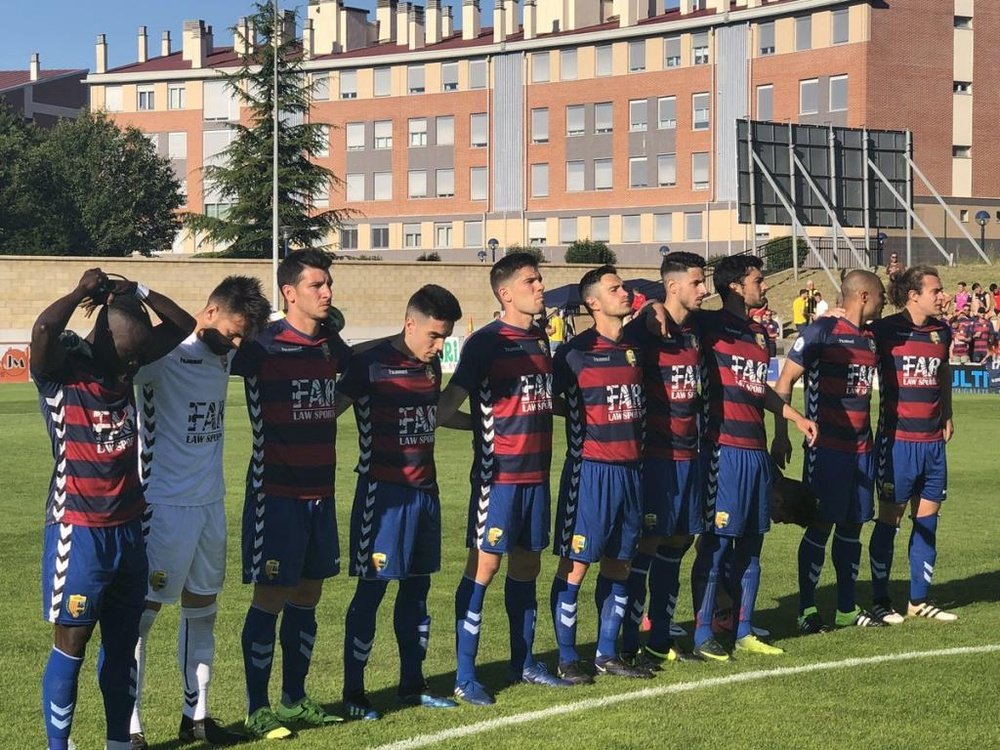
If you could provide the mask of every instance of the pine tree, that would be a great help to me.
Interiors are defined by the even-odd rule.
[[[185,224],[217,245],[227,245],[224,255],[240,257],[271,257],[272,247],[272,208],[274,65],[278,72],[277,100],[280,108],[278,143],[279,222],[290,246],[317,247],[325,244],[330,231],[340,226],[347,213],[336,209],[315,211],[312,196],[331,192],[342,183],[330,170],[310,160],[323,150],[329,132],[327,124],[305,121],[309,111],[311,88],[302,69],[302,49],[292,34],[283,34],[284,24],[293,22],[294,14],[276,19],[270,4],[257,2],[249,26],[256,33],[238,71],[225,75],[227,87],[236,94],[249,113],[243,122],[230,124],[237,134],[222,155],[221,164],[205,166],[202,178],[228,207],[219,217],[188,213]]]

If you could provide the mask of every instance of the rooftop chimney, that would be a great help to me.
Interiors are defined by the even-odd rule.
[[[425,41],[425,11],[423,7],[419,7],[411,4],[408,19],[409,30],[408,31],[408,37],[409,47],[411,50],[424,47]]]
[[[467,40],[478,38],[481,28],[481,16],[479,4],[479,0],[463,0],[462,13],[462,39]]]
[[[445,39],[451,37],[454,33],[454,20],[452,6],[444,6],[441,25],[442,38]]]
[[[171,41],[171,34],[169,30],[162,31],[161,44],[161,49],[160,54],[165,57],[172,54]]]
[[[303,49],[303,55],[306,60],[311,59],[315,53],[315,36],[312,19],[307,18],[303,24],[303,39],[302,43]]]
[[[377,0],[376,13],[376,24],[378,28],[378,39],[379,43],[384,43],[391,42],[395,37],[396,5],[395,0]]]
[[[341,21],[340,16],[343,11],[341,0],[320,0],[309,4],[307,20],[308,24],[304,24],[303,35],[303,44],[305,49],[309,50],[309,55],[323,55],[341,51],[343,38],[340,32]]]
[[[439,43],[442,38],[442,29],[441,0],[427,0],[426,12],[425,37],[425,44],[430,45]]]
[[[285,45],[292,42],[296,39],[295,18],[295,11],[291,10],[283,10],[280,20],[280,31],[281,35],[280,42]]]
[[[396,21],[395,28],[396,44],[399,46],[408,46],[409,20],[411,2],[399,2],[396,8]]]
[[[517,32],[518,26],[518,10],[519,0],[504,0],[505,24],[505,31],[508,36]]]
[[[636,25],[637,17],[636,0],[614,0],[613,14],[618,16],[620,27],[627,27]]]
[[[108,51],[105,34],[100,34],[97,36],[96,49],[96,57],[95,72],[99,74],[107,72],[107,57]]]
[[[205,24],[203,20],[185,20],[183,26],[182,59],[191,62],[192,68],[198,69],[204,67],[205,62],[212,45],[211,31]]]
[[[507,20],[504,5],[504,0],[495,0],[495,4],[493,18],[493,40],[494,44],[505,42],[507,32],[506,27]]]
[[[29,66],[30,72],[29,77],[31,81],[36,81],[39,79],[40,69],[40,60],[39,53],[33,53],[30,58]]]
[[[234,37],[233,48],[235,53],[242,56],[250,54],[253,48],[250,39],[250,29],[247,17],[240,17],[238,20],[234,29]]]
[[[522,25],[524,37],[525,41],[536,37],[537,22],[537,9],[535,0],[525,0]]]
[[[139,63],[143,63],[147,62],[149,56],[147,26],[139,26],[137,36],[137,60]]]

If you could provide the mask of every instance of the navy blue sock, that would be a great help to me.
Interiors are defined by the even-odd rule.
[[[387,588],[388,581],[359,578],[354,596],[349,606],[346,616],[344,642],[344,697],[364,689],[364,672],[374,644],[376,628],[376,615]]]
[[[894,542],[898,530],[896,526],[880,521],[876,521],[870,538],[869,551],[872,581],[873,598],[875,602],[890,601],[888,587],[893,560]]]
[[[824,563],[826,544],[829,538],[830,530],[811,526],[806,529],[799,545],[798,552],[799,613],[816,606],[815,593]]]
[[[464,576],[456,592],[455,602],[456,616],[456,641],[457,661],[456,684],[476,680],[475,664],[478,651],[486,586]]]
[[[837,582],[837,610],[841,612],[853,612],[856,607],[855,583],[857,578],[861,556],[860,527],[856,526],[838,525],[835,531],[831,551],[831,557],[836,574]]]
[[[135,650],[138,639],[139,621],[142,610],[141,601],[138,607],[128,607],[107,601],[100,618],[101,646],[98,658],[98,682],[102,693],[105,710],[107,737],[108,741],[129,742],[131,718],[137,690]]]
[[[625,616],[628,598],[626,581],[614,581],[599,574],[595,593],[595,602],[597,606],[599,619],[599,630],[596,655],[598,661],[616,656],[618,636]]]
[[[537,593],[535,580],[524,581],[513,578],[508,574],[505,581],[505,605],[508,617],[510,637],[510,671],[512,677],[519,677],[525,668],[533,665],[533,647],[537,617]]]
[[[268,694],[268,686],[273,662],[277,616],[251,605],[246,616],[241,638],[247,691],[247,716],[252,715],[257,709],[270,705]]]
[[[671,644],[670,630],[674,616],[680,584],[680,567],[683,556],[688,547],[679,547],[660,545],[651,563],[648,580],[649,594],[648,612],[651,625],[648,642],[651,649],[664,654]]]
[[[696,608],[696,624],[694,638],[695,646],[699,646],[713,637],[711,626],[715,608],[715,600],[719,579],[722,573],[724,556],[727,555],[731,542],[728,538],[718,536],[711,532],[707,532],[700,537],[696,557],[692,571],[692,585],[693,601]]]
[[[579,659],[576,649],[576,636],[578,613],[578,600],[580,587],[558,577],[554,578],[550,596],[550,602],[559,654],[560,663],[572,662]]]
[[[760,581],[760,556],[763,540],[763,534],[745,536],[737,539],[733,553],[733,570],[734,580],[738,575],[740,583],[740,593],[738,625],[736,629],[736,639],[751,635],[752,620]]]
[[[279,635],[282,651],[282,703],[291,706],[305,697],[305,681],[308,673],[317,632],[317,624],[315,607],[307,607],[286,603],[283,610]]]
[[[42,677],[42,705],[49,750],[67,750],[77,698],[78,678],[83,661],[83,657],[71,657],[53,646]]]
[[[429,642],[431,619],[427,611],[427,598],[430,586],[430,575],[408,577],[400,581],[394,609],[394,627],[400,658],[399,695],[408,695],[423,692],[425,684],[422,668]]]
[[[719,584],[731,602],[731,606],[734,610],[738,606],[739,592],[739,576],[733,572],[733,541],[731,538],[728,544],[724,551],[719,576]]]
[[[910,601],[916,604],[923,603],[928,597],[936,560],[936,534],[939,515],[936,514],[914,518],[909,545],[910,581]]]
[[[627,598],[626,615],[622,625],[622,651],[634,653],[639,650],[640,628],[645,608],[648,577],[652,560],[652,556],[638,552],[631,562],[629,578],[626,583]]]

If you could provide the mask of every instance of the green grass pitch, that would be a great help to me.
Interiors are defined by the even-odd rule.
[[[376,707],[386,712],[383,720],[302,731],[289,747],[349,749],[375,747],[421,735],[588,699],[753,671],[891,654],[1000,643],[1000,521],[995,510],[998,400],[994,395],[955,396],[956,436],[949,448],[950,480],[939,533],[939,554],[933,594],[937,603],[956,610],[962,619],[953,624],[909,621],[895,628],[836,632],[825,636],[795,636],[797,527],[775,527],[765,541],[757,623],[772,630],[787,653],[780,657],[743,657],[733,665],[695,664],[671,665],[652,681],[640,684],[606,677],[591,687],[554,691],[529,686],[501,689],[506,672],[507,628],[501,581],[488,592],[480,659],[482,680],[497,693],[497,705],[486,709],[463,706],[453,710],[395,709],[397,656],[390,618],[394,586],[383,603],[379,630],[367,680]],[[999,747],[1000,652],[987,653],[924,658],[761,678],[743,683],[709,685],[498,728],[436,745],[457,748],[480,742],[491,748],[568,747],[621,748],[674,747],[820,748],[855,745],[878,747]],[[53,463],[32,385],[0,388],[0,512],[5,520],[0,547],[0,655],[0,687],[8,710],[0,726],[0,749],[44,747],[40,705],[40,677],[51,641],[50,628],[41,618],[39,572],[44,498]],[[225,723],[241,722],[245,706],[239,637],[250,591],[239,583],[239,536],[242,483],[249,452],[249,433],[241,384],[232,382],[226,443],[227,506],[230,525],[229,576],[220,601],[216,664],[210,699],[210,710]],[[470,444],[469,434],[440,430],[437,452],[443,510],[443,566],[431,586],[432,634],[426,672],[435,691],[449,694],[454,676],[453,593],[463,567]],[[181,696],[176,660],[176,606],[158,617],[151,636],[144,708],[148,740],[154,748],[175,748]],[[338,702],[341,688],[343,617],[355,585],[345,574],[327,583],[319,610],[320,629],[308,686],[310,694],[325,704]],[[103,748],[103,711],[96,683],[94,642],[84,667],[73,735],[80,750]],[[336,490],[343,545],[353,492],[356,430],[347,414],[340,425]],[[540,579],[537,652],[552,665],[555,646],[546,600],[556,558],[546,552]],[[582,595],[579,638],[584,655],[591,655],[597,627],[590,578]],[[893,583],[895,601],[906,601],[908,519],[897,541]],[[828,560],[819,591],[819,608],[829,616],[834,606],[833,573]],[[678,618],[690,626],[690,552],[685,560]],[[866,550],[862,560],[859,600],[867,603],[870,593]],[[557,423],[556,471],[561,464],[561,421]],[[278,689],[280,663],[276,662],[271,695]]]

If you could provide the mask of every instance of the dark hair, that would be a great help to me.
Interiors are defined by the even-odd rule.
[[[514,252],[503,257],[494,264],[490,271],[490,283],[493,291],[496,296],[501,286],[512,278],[522,268],[528,267],[538,270],[538,260],[536,256],[526,252]]]
[[[991,283],[989,286],[989,291],[994,293],[1000,288],[997,283]]]
[[[762,270],[763,262],[759,257],[751,255],[736,255],[723,258],[715,267],[713,274],[713,282],[716,291],[724,303],[731,292],[729,285],[733,283],[742,283],[752,269]]]
[[[704,269],[705,265],[704,259],[700,256],[693,253],[679,251],[669,253],[663,257],[660,268],[661,276],[673,273],[683,273],[692,268],[697,268]]]
[[[896,308],[904,308],[908,300],[908,295],[911,290],[919,294],[923,291],[923,281],[925,276],[934,276],[939,278],[939,274],[936,268],[928,265],[917,265],[909,268],[904,272],[893,277],[890,284],[889,293],[889,299]]]
[[[260,280],[254,277],[237,275],[232,275],[225,278],[209,295],[209,302],[214,302],[225,312],[244,317],[248,327],[248,334],[252,336],[268,322],[271,309],[269,301],[265,295]]]
[[[581,300],[585,306],[589,308],[586,304],[586,300],[590,293],[592,287],[600,282],[601,278],[605,275],[610,274],[617,274],[617,270],[614,265],[606,264],[586,272],[579,282],[578,291]]]
[[[967,283],[964,281],[960,281],[959,280],[958,285],[963,286],[967,286]]]
[[[277,280],[280,288],[286,285],[296,285],[304,269],[308,267],[328,271],[332,263],[330,256],[319,250],[310,248],[295,251],[287,255],[280,263],[277,270]]]
[[[462,318],[462,310],[456,297],[445,288],[435,284],[427,284],[415,292],[410,298],[407,304],[407,311],[413,310],[436,320],[454,323]]]
[[[806,294],[808,293],[808,289],[804,288],[801,288],[798,293],[798,295]]]

